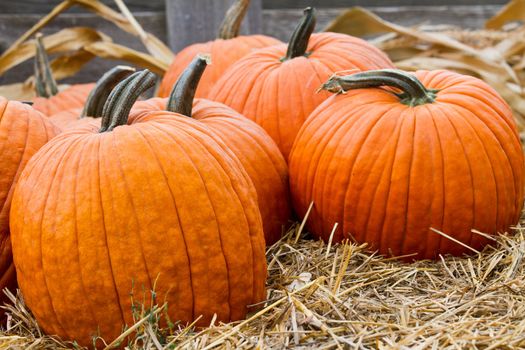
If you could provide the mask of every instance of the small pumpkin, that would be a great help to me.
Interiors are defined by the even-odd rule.
[[[0,96],[0,144],[1,153],[0,162],[0,290],[7,288],[13,290],[16,286],[16,275],[12,257],[9,224],[9,214],[13,192],[20,175],[29,160],[37,150],[55,136],[59,131],[46,117],[28,105],[15,101],[10,101]],[[7,301],[3,291],[0,295],[0,303]]]
[[[289,223],[291,216],[291,205],[289,195],[287,165],[276,144],[261,127],[223,104],[204,99],[194,99],[195,92],[198,88],[199,80],[207,68],[207,58],[198,55],[182,74],[173,89],[169,99],[162,99],[158,98],[137,102],[134,106],[130,117],[130,121],[136,121],[152,110],[166,110],[195,119],[208,127],[220,137],[240,161],[255,186],[263,224],[266,244],[271,245],[279,239]]]
[[[127,66],[116,66],[104,74],[97,82],[95,86],[91,91],[87,98],[85,105],[81,108],[68,109],[55,114],[50,117],[50,120],[64,131],[93,121],[100,118],[102,114],[103,107],[109,95],[118,83],[135,71],[135,69]]]
[[[524,198],[524,160],[516,125],[510,108],[492,88],[479,79],[447,71],[419,71],[413,74],[395,70],[379,70],[332,78],[323,86],[326,91],[346,93],[333,96],[314,111],[300,131],[290,156],[291,189],[294,207],[302,217],[313,200],[314,206],[306,225],[313,234],[327,241],[335,222],[339,225],[333,237],[335,242],[353,236],[358,242],[367,242],[381,253],[397,255],[415,254],[411,258],[435,258],[440,254],[458,255],[470,252],[467,246],[478,250],[488,243],[487,238],[472,232],[473,229],[492,234],[505,231],[519,220]],[[433,229],[445,233],[461,244],[437,234]]]
[[[250,3],[250,0],[236,0],[227,13],[219,31],[218,39],[212,41],[190,45],[178,53],[163,78],[158,93],[158,97],[168,97],[173,87],[180,76],[197,54],[210,54],[213,58],[213,62],[204,74],[202,78],[196,93],[196,97],[206,97],[213,86],[222,75],[228,67],[246,55],[257,49],[282,43],[280,41],[271,37],[262,35],[249,35],[239,36],[241,23],[246,13]]]
[[[132,105],[142,91],[154,84],[155,76],[146,70],[129,76],[115,88],[105,105],[100,132],[77,129],[63,133],[46,145],[32,158],[21,176],[14,195],[11,213],[14,259],[24,300],[46,332],[68,339],[76,339],[81,345],[92,346],[92,335],[97,334],[109,341],[117,337],[125,325],[131,326],[133,321],[130,291],[140,296],[143,290],[155,290],[156,300],[167,303],[167,312],[171,321],[191,322],[201,315],[197,326],[208,325],[215,313],[221,322],[244,318],[249,306],[265,299],[266,266],[262,225],[255,190],[242,166],[214,133],[191,118],[164,111],[152,112],[139,121],[127,125],[127,119]]]
[[[35,87],[36,97],[32,98],[33,108],[41,112],[47,116],[51,116],[62,111],[74,108],[82,108],[90,92],[94,88],[95,84],[91,83],[83,84],[75,84],[59,92],[58,86],[53,76],[43,42],[42,38],[42,34],[38,33],[35,39],[36,46],[35,65]]]
[[[301,21],[295,30],[288,45],[279,45],[258,50],[240,60],[229,68],[215,85],[209,95],[210,99],[226,104],[263,127],[278,145],[286,160],[297,132],[309,114],[330,95],[325,92],[316,93],[319,87],[335,72],[348,69],[356,69],[363,70],[394,67],[385,54],[365,41],[344,34],[328,33],[313,34],[316,20],[313,8],[307,8]]]

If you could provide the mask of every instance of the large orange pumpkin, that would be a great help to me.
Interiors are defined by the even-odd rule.
[[[170,321],[189,322],[202,315],[197,325],[207,325],[215,313],[221,322],[244,318],[249,305],[264,301],[266,268],[263,231],[255,190],[243,168],[219,138],[206,127],[191,118],[164,111],[153,112],[135,123],[125,125],[132,103],[144,89],[153,85],[155,77],[145,70],[129,77],[116,87],[105,106],[100,132],[75,129],[58,136],[39,151],[30,161],[22,175],[14,195],[11,213],[14,259],[24,300],[46,332],[90,346],[93,335],[97,334],[110,341],[119,335],[125,325],[131,326],[133,319],[130,292],[134,291],[135,301],[140,302],[143,291],[155,290],[157,302],[166,303]]]
[[[327,92],[315,93],[321,84],[336,71],[353,68],[362,70],[394,67],[386,55],[376,48],[362,40],[344,34],[328,33],[312,34],[315,26],[315,17],[313,9],[307,7],[305,15],[293,34],[288,45],[279,45],[259,50],[245,57],[228,69],[209,94],[210,99],[226,104],[263,127],[278,145],[283,155],[287,158],[298,130],[312,110],[330,96]]]
[[[190,117],[200,122],[208,127],[218,135],[232,151],[246,170],[256,189],[264,229],[266,244],[270,245],[276,242],[281,236],[291,217],[291,208],[288,185],[288,171],[286,163],[277,146],[262,128],[225,105],[205,99],[193,99],[200,78],[206,67],[206,59],[202,57],[196,57],[183,73],[175,85],[169,99],[158,98],[136,102],[129,120],[135,122],[152,110],[166,110]]]
[[[76,84],[69,87],[64,90],[60,91],[53,76],[49,65],[49,61],[43,43],[41,34],[37,34],[36,38],[35,73],[35,88],[37,96],[32,99],[33,104],[33,108],[41,112],[48,117],[65,110],[75,108],[82,108],[90,92],[94,88],[95,84],[91,83],[83,84]]]
[[[135,69],[127,66],[116,66],[104,74],[97,82],[95,86],[91,91],[83,107],[70,109],[65,110],[50,116],[50,120],[64,131],[84,124],[93,122],[93,119],[97,119],[101,117],[104,104],[111,92],[118,83],[135,71]]]
[[[300,131],[290,157],[291,190],[296,212],[303,217],[312,200],[314,206],[306,224],[312,233],[327,240],[335,223],[340,224],[333,237],[336,242],[351,236],[360,242],[367,242],[381,253],[397,255],[416,254],[413,258],[435,258],[440,254],[460,254],[471,251],[466,246],[480,250],[488,241],[483,236],[473,233],[472,229],[492,234],[503,232],[518,221],[522,207],[524,180],[524,158],[511,109],[493,89],[479,79],[446,71],[418,71],[414,75],[396,70],[378,70],[330,79],[324,88],[333,92],[347,92],[332,97],[314,111]],[[444,233],[460,243],[449,239],[433,230]]]
[[[34,153],[58,133],[58,129],[49,122],[46,117],[28,105],[13,101],[9,101],[0,96],[0,147],[1,151],[0,162],[0,291],[7,287],[12,290],[16,285],[16,276],[12,258],[9,228],[9,214],[14,188],[24,167]],[[3,291],[0,295],[0,304],[6,301]]]
[[[174,85],[182,73],[194,58],[197,54],[211,54],[213,62],[203,75],[195,97],[206,97],[213,86],[226,70],[231,65],[246,55],[257,49],[282,43],[280,41],[271,37],[262,35],[251,35],[239,36],[240,25],[244,17],[250,2],[249,0],[236,0],[228,12],[219,31],[219,35],[217,39],[209,42],[190,45],[178,53],[164,76],[158,92],[158,96],[163,97],[168,97]]]

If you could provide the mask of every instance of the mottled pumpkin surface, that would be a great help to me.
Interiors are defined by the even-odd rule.
[[[11,244],[9,230],[9,214],[14,187],[18,180],[22,171],[35,152],[58,133],[58,129],[47,120],[45,116],[28,105],[13,101],[9,101],[0,96],[0,206],[0,289],[16,287],[16,275],[12,259]],[[6,301],[4,293],[1,293],[0,302]]]
[[[133,324],[130,294],[133,290],[135,301],[142,302],[143,291],[156,290],[156,301],[161,304],[167,301],[170,320],[189,322],[202,315],[198,325],[207,325],[215,313],[221,322],[244,318],[249,305],[265,299],[266,265],[262,224],[257,205],[256,191],[238,160],[209,128],[192,119],[167,112],[153,112],[131,125],[119,126],[110,132],[100,133],[84,128],[63,133],[50,142],[33,157],[21,177],[14,196],[11,214],[14,256],[20,285],[26,302],[45,331],[87,345],[91,344],[91,336],[98,333],[108,340],[118,337],[124,325]]]
[[[332,97],[314,111],[299,133],[290,156],[291,189],[295,208],[302,217],[313,200],[314,206],[306,225],[317,236],[327,240],[335,223],[340,224],[334,235],[335,243],[350,235],[360,242],[367,242],[381,253],[396,255],[418,253],[417,258],[436,258],[438,254],[450,253],[457,255],[470,251],[464,247],[430,230],[437,229],[476,249],[481,249],[489,240],[470,231],[474,229],[487,233],[503,232],[518,221],[522,207],[524,182],[524,159],[511,109],[493,89],[479,79],[445,71],[418,71],[416,75],[427,89],[439,89],[435,102],[412,107],[401,103],[398,97],[384,89],[375,88],[352,90]]]
[[[342,34],[330,33],[312,34],[309,41],[306,55],[282,61],[286,54],[288,45],[284,44],[261,49],[245,57],[230,67],[216,84],[208,97],[213,100],[226,104],[263,127],[278,145],[286,160],[297,132],[310,113],[331,94],[324,92],[315,93],[318,89],[334,72],[353,69],[363,70],[394,67],[385,54],[363,40]]]
[[[243,57],[257,49],[273,45],[281,44],[280,41],[271,37],[262,35],[250,35],[248,36],[241,36],[230,39],[217,39],[213,41],[191,45],[179,52],[170,66],[163,79],[158,92],[158,96],[163,97],[167,97],[170,93],[173,86],[191,61],[199,54],[209,54],[211,57],[211,63],[201,78],[195,97],[207,97],[211,89],[217,81],[229,67]]]
[[[204,99],[196,99],[193,105],[192,118],[201,122],[215,132],[226,144],[240,161],[253,183],[257,191],[259,207],[263,223],[266,245],[274,244],[281,236],[283,231],[288,227],[291,216],[291,204],[289,196],[288,171],[286,163],[275,143],[261,127],[224,105],[219,103]],[[156,98],[135,103],[130,120],[139,120],[146,112],[140,112],[141,107],[147,110],[162,110],[166,108],[167,99]]]

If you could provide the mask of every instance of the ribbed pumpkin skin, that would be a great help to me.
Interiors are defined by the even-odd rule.
[[[169,96],[173,86],[178,79],[180,75],[193,59],[199,54],[210,54],[212,62],[203,75],[201,79],[195,96],[199,98],[207,97],[211,89],[217,81],[230,66],[246,55],[257,49],[273,45],[281,44],[280,41],[271,37],[262,35],[251,35],[249,36],[241,36],[226,40],[222,39],[218,39],[209,42],[190,45],[177,54],[174,60],[165,74],[160,86],[158,93],[158,97],[165,97]]]
[[[90,83],[86,84],[77,84],[70,87],[49,98],[39,97],[33,98],[33,108],[41,112],[45,115],[50,117],[51,116],[62,111],[75,108],[81,108],[83,107],[90,92],[95,87],[95,83]]]
[[[418,71],[416,75],[426,87],[440,90],[434,103],[411,107],[401,104],[397,97],[380,89],[354,90],[331,98],[314,111],[299,133],[290,156],[291,191],[296,212],[302,217],[312,200],[315,206],[307,222],[308,230],[327,241],[335,222],[340,223],[333,240],[339,241],[350,234],[360,242],[368,242],[381,253],[399,255],[419,253],[415,258],[436,258],[439,253],[459,255],[471,251],[428,229],[435,228],[476,249],[481,249],[488,241],[481,236],[470,231],[474,229],[488,233],[504,232],[519,219],[523,200],[524,174],[524,159],[511,110],[498,94],[481,80],[446,71]]]
[[[13,101],[9,101],[0,96],[0,148],[1,152],[0,161],[0,286],[2,290],[6,287],[13,289],[16,285],[16,276],[12,258],[11,245],[9,233],[9,214],[14,187],[18,180],[20,175],[26,164],[36,151],[58,133],[58,129],[51,124],[40,112],[36,111],[28,105]],[[5,301],[5,295],[1,292],[0,299],[1,304]]]
[[[132,125],[118,127],[111,132],[100,134],[77,129],[59,135],[32,158],[21,177],[14,196],[11,214],[14,258],[20,286],[27,304],[44,330],[87,346],[98,329],[107,341],[119,336],[124,324],[132,325],[130,294],[133,288],[135,301],[142,302],[143,290],[152,290],[154,282],[158,303],[168,302],[170,320],[188,322],[202,314],[199,325],[207,325],[215,312],[221,321],[237,320],[245,316],[248,305],[259,302],[265,298],[266,263],[261,219],[257,207],[255,190],[242,167],[226,147],[214,134],[194,120],[165,112],[157,112]]]
[[[351,69],[363,70],[394,67],[391,62],[384,53],[362,40],[344,34],[328,33],[321,33],[311,35],[307,51],[308,57],[298,57],[281,62],[282,58],[286,55],[287,45],[279,45],[259,50],[241,59],[223,74],[209,95],[210,99],[226,104],[263,127],[278,145],[283,155],[287,159],[297,132],[310,113],[331,94],[316,91],[334,72]]]
[[[287,165],[276,144],[261,127],[224,105],[219,103],[204,99],[196,99],[193,104],[192,117],[207,126],[217,134],[232,151],[239,160],[248,174],[256,189],[259,207],[263,223],[266,244],[270,245],[274,243],[281,237],[283,230],[287,228],[291,215],[291,204],[289,192]],[[139,120],[145,112],[140,112],[141,107],[147,110],[164,110],[168,99],[155,98],[149,100],[136,102],[130,120]]]

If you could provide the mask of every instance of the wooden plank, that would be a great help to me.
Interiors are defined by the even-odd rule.
[[[488,5],[484,6],[427,6],[405,7],[373,7],[369,9],[382,18],[392,22],[407,26],[412,26],[420,24],[442,24],[455,25],[470,29],[482,28],[486,20],[495,14],[501,7],[501,5]],[[263,12],[263,33],[273,36],[287,42],[302,15],[301,9],[287,9],[273,10],[265,9]],[[334,9],[319,8],[317,11],[317,30],[321,30],[331,21],[343,12],[344,8]]]
[[[166,17],[168,32],[168,45],[176,52],[193,43],[200,42],[204,42],[215,39],[217,35],[219,27],[227,10],[234,0],[166,0]],[[241,32],[245,34],[250,33],[260,33],[262,26],[261,22],[262,10],[262,5],[261,0],[251,0],[250,7],[241,28]]]
[[[111,23],[101,19],[95,15],[87,13],[83,14],[68,14],[66,13],[57,18],[44,29],[42,33],[53,33],[63,28],[77,26],[86,26],[94,28],[112,37],[114,42],[130,47],[137,50],[147,52],[139,39],[121,30]],[[22,34],[42,17],[39,15],[19,15],[15,16],[3,14],[0,17],[0,53],[4,50],[17,38]],[[158,37],[165,42],[166,40],[165,17],[163,12],[136,12],[135,15],[137,19],[145,29]],[[72,79],[64,81],[86,82],[92,81],[99,77],[104,72],[115,65],[122,62],[98,59],[95,59],[82,69],[79,74]],[[25,62],[0,76],[0,84],[4,84],[22,81],[32,74],[33,69],[32,62]]]
[[[393,7],[400,6],[404,7],[409,6],[431,6],[454,5],[467,5],[471,7],[474,7],[482,5],[500,5],[505,4],[510,0],[479,0],[475,2],[471,0],[387,0],[389,1],[381,0],[263,0],[263,9],[270,9],[303,8],[310,6],[313,6],[317,8],[342,8],[354,6],[373,7]]]
[[[46,1],[38,0],[0,0],[0,13],[5,14],[10,13],[37,14],[41,14],[50,12],[52,8],[62,2],[62,0],[50,0]],[[158,11],[160,12],[164,11],[164,0],[125,0],[126,5],[130,8],[131,11],[150,11],[154,12]],[[116,8],[115,4],[113,0],[102,0],[102,2],[114,8]],[[80,7],[76,6],[68,11],[70,12],[86,12]]]
[[[405,7],[375,7],[371,8],[376,14],[390,21],[404,25],[415,25],[423,23],[457,25],[468,28],[479,28],[483,26],[485,20],[494,14],[500,9],[502,5],[488,5],[484,6],[427,6]],[[43,33],[52,33],[66,27],[77,26],[88,26],[93,27],[113,37],[115,42],[143,51],[146,51],[138,39],[120,30],[112,24],[88,13],[65,13],[59,17],[45,29]],[[266,9],[262,11],[252,10],[262,14],[262,20],[256,16],[249,18],[247,22],[253,18],[262,26],[262,32],[282,40],[287,41],[303,12],[299,9],[282,9],[278,10]],[[35,23],[42,16],[25,14],[15,16],[7,14],[0,14],[0,52],[6,49],[14,40]],[[162,41],[167,42],[165,14],[161,12],[135,12],[137,19],[146,29],[159,37]],[[92,81],[118,62],[96,59],[85,67],[78,75],[66,82],[83,82]],[[32,74],[32,64],[28,62],[16,67],[0,77],[0,84],[4,84],[21,81]],[[321,8],[317,10],[318,18],[318,31],[345,9],[329,9]],[[202,41],[215,38],[216,29],[219,25],[223,15],[222,13],[217,19],[207,35]],[[198,29],[189,29],[182,26],[180,30],[172,33],[200,32]],[[260,32],[253,24],[247,28],[246,22],[244,32]],[[220,1],[218,0],[194,0],[195,2],[206,1]]]

